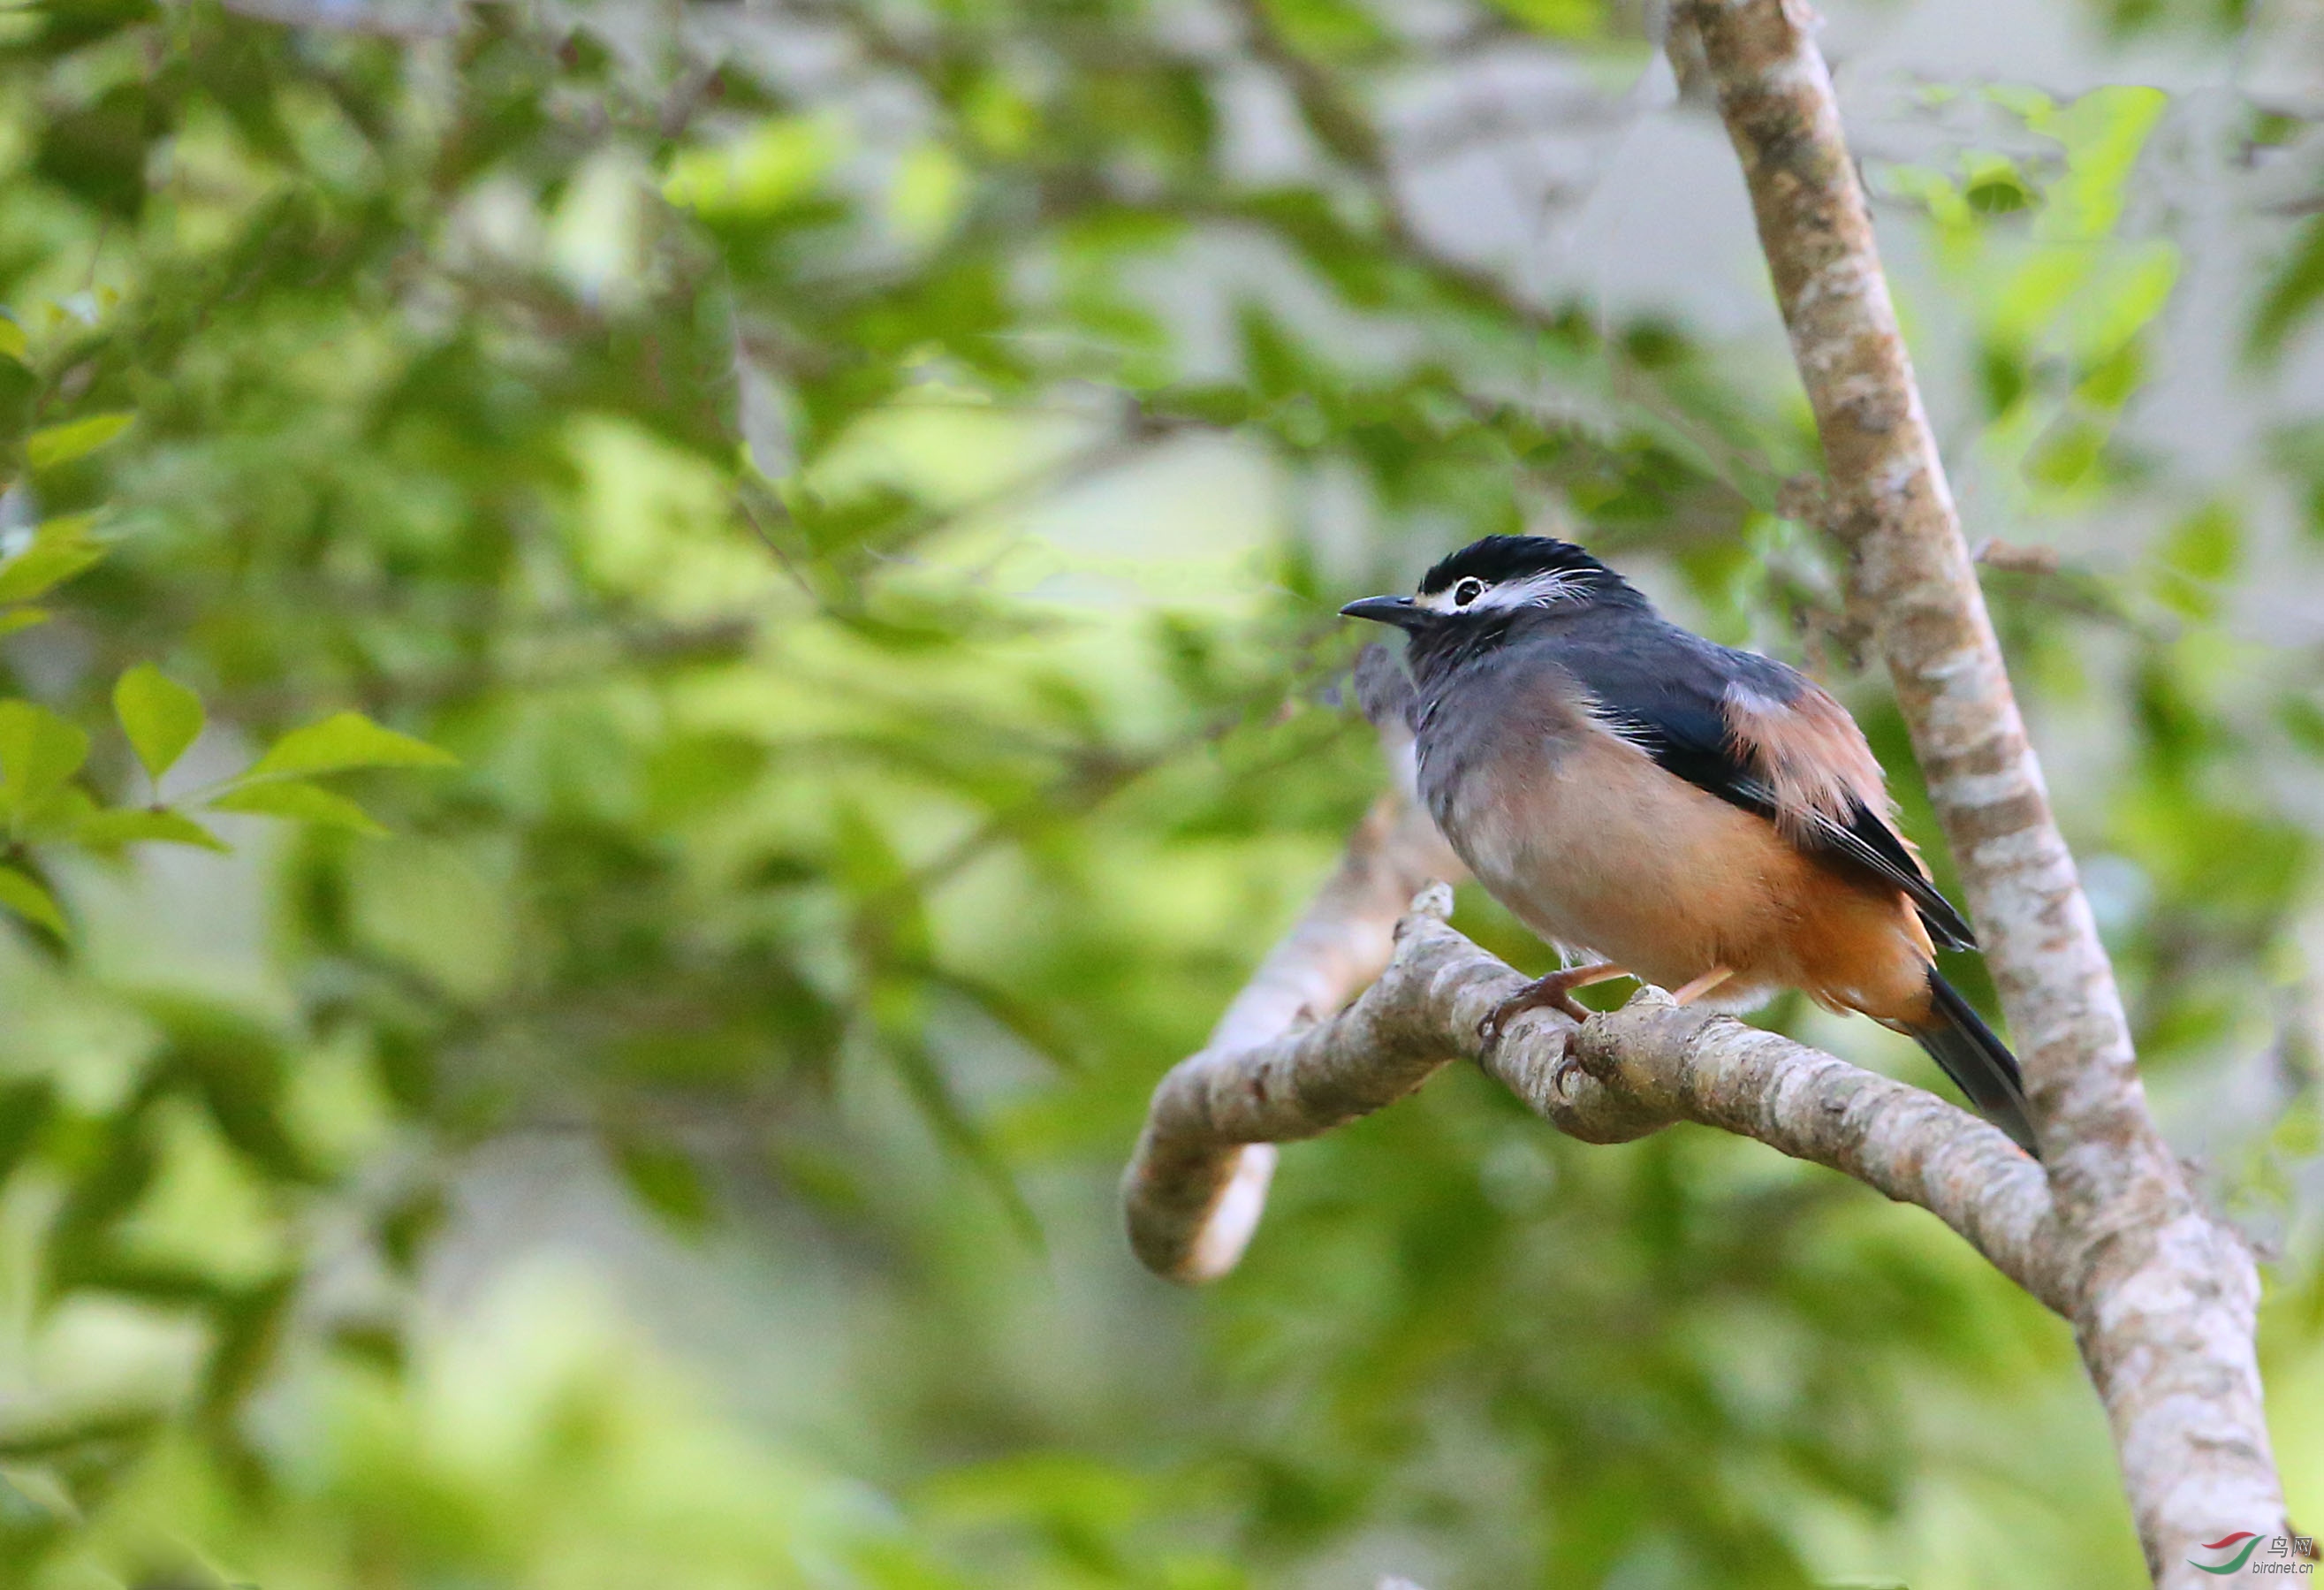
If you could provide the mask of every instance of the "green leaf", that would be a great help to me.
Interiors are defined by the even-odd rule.
[[[163,1422],[166,1415],[159,1410],[128,1410],[95,1414],[84,1418],[40,1423],[13,1423],[0,1433],[0,1460],[21,1464],[72,1453],[77,1448],[115,1449],[141,1440]]]
[[[0,355],[22,363],[27,359],[29,345],[23,328],[12,319],[0,316]]]
[[[24,700],[0,700],[0,808],[16,825],[48,803],[82,765],[89,749],[86,733],[52,712]]]
[[[1555,38],[1586,40],[1599,36],[1606,30],[1605,8],[1591,0],[1494,0],[1497,6],[1530,30]]]
[[[26,440],[26,457],[32,469],[45,470],[91,454],[120,437],[136,418],[133,412],[120,411],[97,415],[33,431]]]
[[[2153,128],[2170,104],[2170,97],[2156,88],[2131,85],[2110,85],[2093,89],[2064,106],[2039,108],[2026,117],[2032,131],[2058,139],[2066,148],[2066,171],[2049,188],[2047,208],[2037,223],[2037,235],[2048,240],[2089,241],[2111,234],[2126,202],[2130,175]]]
[[[2278,705],[2277,717],[2292,742],[2310,757],[2324,761],[2324,706],[2293,694],[2287,697]]]
[[[1981,170],[1968,179],[1960,195],[1969,211],[1982,215],[2009,214],[2030,208],[2038,199],[2033,187],[2011,163],[2005,161]]]
[[[29,545],[0,567],[0,602],[16,602],[36,597],[100,560],[106,553],[91,534],[94,519],[92,515],[75,515],[49,522],[39,528]]]
[[[719,147],[684,147],[674,155],[662,190],[670,204],[712,217],[770,215],[814,193],[843,147],[834,126],[825,119],[788,116],[766,122],[739,140]]]
[[[1300,52],[1341,60],[1360,57],[1380,49],[1388,42],[1386,31],[1370,10],[1351,0],[1275,0],[1262,9]]]
[[[297,1275],[284,1274],[254,1286],[214,1315],[219,1328],[204,1378],[203,1399],[209,1409],[228,1409],[247,1396],[274,1358],[279,1339],[297,1292]]]
[[[410,1275],[416,1271],[428,1239],[441,1227],[448,1213],[448,1203],[441,1188],[431,1184],[409,1191],[387,1210],[376,1225],[380,1249],[399,1274]]]
[[[116,714],[139,759],[151,777],[157,782],[200,734],[205,723],[204,707],[196,692],[167,677],[151,664],[140,664],[123,673],[113,694]]]
[[[890,214],[899,232],[915,246],[925,246],[941,239],[957,221],[968,200],[973,175],[957,155],[943,143],[932,140],[918,144],[899,162],[890,197]]]
[[[2246,336],[2246,354],[2263,358],[2277,355],[2324,300],[2324,216],[2308,222],[2290,254],[2272,275],[2254,313]]]
[[[0,867],[0,904],[63,938],[69,938],[69,927],[57,903],[46,889],[21,871],[8,867]]]
[[[709,1192],[694,1160],[681,1151],[661,1144],[633,1140],[615,1144],[615,1162],[622,1175],[638,1198],[678,1231],[688,1234],[699,1234],[710,1222],[713,1211]]]
[[[456,765],[456,757],[423,741],[379,726],[358,712],[346,711],[286,735],[242,776],[247,779],[283,774],[309,774],[365,767]]]
[[[53,615],[46,609],[26,606],[0,614],[0,638],[48,622]]]
[[[97,810],[81,820],[74,837],[90,847],[106,851],[131,843],[155,842],[189,845],[224,853],[231,848],[197,822],[175,811],[134,808]]]
[[[26,1159],[58,1111],[55,1084],[45,1076],[18,1077],[0,1086],[0,1184],[4,1184]]]
[[[226,792],[208,803],[212,809],[284,818],[345,828],[369,835],[383,835],[388,831],[353,801],[309,782],[288,781],[254,785]]]

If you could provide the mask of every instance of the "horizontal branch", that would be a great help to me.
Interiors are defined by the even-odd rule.
[[[1526,979],[1450,927],[1451,891],[1440,883],[1424,891],[1395,929],[1395,954],[1377,981],[1343,1012],[1245,1049],[1208,1049],[1177,1067],[1158,1087],[1125,1188],[1134,1246],[1151,1269],[1177,1280],[1206,1280],[1228,1268],[1250,1233],[1243,1225],[1224,1265],[1204,1257],[1205,1225],[1189,1212],[1209,1208],[1218,1165],[1251,1145],[1309,1138],[1406,1095],[1453,1058],[1472,1058],[1561,1132],[1592,1143],[1630,1141],[1683,1119],[1719,1127],[1853,1177],[1893,1199],[1929,1209],[2042,1302],[2064,1314],[2071,1310],[2045,1177],[1999,1130],[1921,1090],[1729,1018],[1675,1006],[1658,990],[1645,990],[1624,1009],[1577,1023],[1548,1009],[1519,1016],[1492,1046],[1480,1040],[1480,1022]]]

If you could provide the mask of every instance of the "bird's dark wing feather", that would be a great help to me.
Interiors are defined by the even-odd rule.
[[[1947,950],[1976,948],[1969,924],[1928,878],[1903,841],[1882,816],[1858,800],[1845,818],[1780,813],[1775,792],[1753,770],[1731,730],[1725,708],[1726,686],[1736,679],[1764,698],[1792,700],[1807,684],[1799,674],[1773,660],[1725,648],[1666,624],[1642,642],[1635,628],[1602,644],[1579,635],[1561,638],[1553,655],[1595,698],[1601,720],[1649,754],[1665,770],[1743,809],[1775,821],[1780,814],[1794,818],[1791,830],[1805,845],[1863,867],[1905,892],[1934,941]]]

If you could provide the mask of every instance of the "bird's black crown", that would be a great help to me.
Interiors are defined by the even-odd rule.
[[[1549,572],[1571,575],[1578,587],[1596,596],[1637,597],[1638,594],[1618,575],[1580,546],[1551,537],[1490,535],[1475,541],[1444,558],[1428,571],[1418,586],[1419,596],[1439,594],[1463,578],[1476,578],[1493,585]]]

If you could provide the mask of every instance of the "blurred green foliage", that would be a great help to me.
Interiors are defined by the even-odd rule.
[[[1329,613],[1480,532],[1564,526],[1640,569],[1705,630],[1806,659],[1850,692],[1935,853],[1899,722],[1869,680],[1798,480],[1816,457],[1789,378],[1671,319],[1528,294],[1418,221],[1397,175],[1389,90],[1497,49],[1626,79],[1649,60],[1625,12],[1538,0],[1479,9],[1440,35],[1342,0],[1246,0],[1200,18],[1123,4],[520,8],[60,0],[0,14],[0,810],[10,819],[0,1084],[0,1575],[48,1590],[84,1586],[1245,1585],[1784,1585],[1908,1574],[1915,1586],[2134,1582],[2137,1560],[2067,1334],[1924,1218],[1744,1144],[1685,1132],[1612,1151],[1563,1143],[1469,1075],[1291,1157],[1245,1272],[1191,1301],[1134,1272],[1114,1231],[1111,1186],[1154,1077],[1192,1047],[1322,870],[1379,779],[1368,734],[1334,693],[1354,643]],[[2186,247],[2141,201],[2165,96],[1935,93],[1941,159],[1874,165],[1874,190],[1932,245],[1932,316],[1976,350],[1966,402],[1985,532],[2034,539],[2144,504],[2162,528],[1989,579],[2129,991],[2157,1095],[2218,1124],[2215,1188],[2281,1252],[2266,1338],[2297,1504],[2322,1510],[2315,868],[2324,658],[2248,621],[2250,591],[2313,588],[2324,541],[2324,430],[2287,419],[2239,491],[2176,476],[2128,431]],[[2254,370],[2293,369],[2317,300],[2314,232],[2290,226],[2243,289]],[[1917,1068],[1872,1030],[1771,1012],[1825,1045]],[[1476,899],[1463,924],[1521,963],[1544,951]],[[1252,84],[1283,124],[1253,159]],[[2312,162],[2304,123],[2264,132]]]

